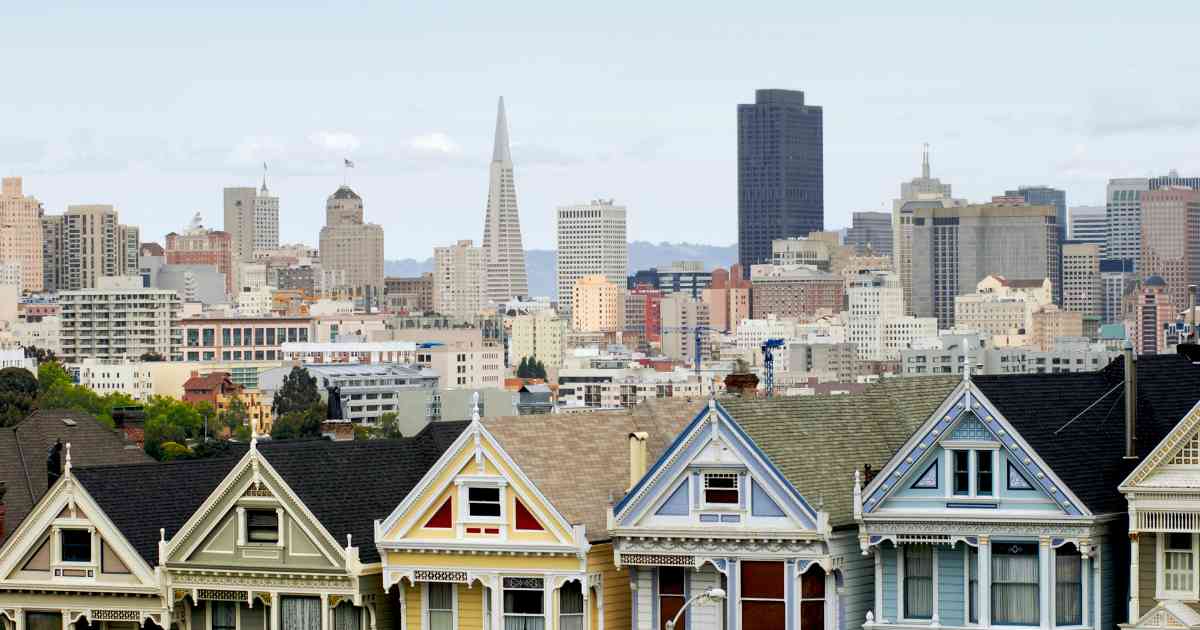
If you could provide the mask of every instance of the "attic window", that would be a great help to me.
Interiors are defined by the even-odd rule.
[[[60,533],[61,543],[61,558],[63,562],[77,562],[86,563],[92,561],[92,553],[91,549],[92,537],[89,531],[82,529],[61,529]]]
[[[279,539],[279,521],[277,512],[273,510],[246,510],[246,540],[250,543],[277,543]]]
[[[468,487],[468,505],[469,515],[474,518],[492,518],[501,516],[501,510],[500,489],[495,487]]]
[[[706,503],[710,505],[739,505],[739,487],[737,473],[704,473],[704,498]]]

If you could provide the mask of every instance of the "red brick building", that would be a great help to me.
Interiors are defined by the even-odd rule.
[[[225,286],[227,295],[233,295],[236,280],[234,266],[232,237],[227,231],[209,230],[200,227],[198,216],[183,235],[174,232],[167,234],[165,252],[166,264],[213,265],[225,276]]]

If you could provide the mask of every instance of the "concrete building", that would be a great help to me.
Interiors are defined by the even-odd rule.
[[[228,299],[226,276],[218,270],[215,265],[188,265],[178,264],[153,267],[144,262],[143,270],[152,273],[152,278],[148,284],[149,287],[176,291],[184,303],[198,303],[206,306],[227,303]],[[143,257],[143,262],[148,259]]]
[[[892,217],[890,213],[866,211],[852,213],[852,226],[846,231],[845,245],[854,249],[856,253],[861,255],[869,252],[875,255],[893,257],[893,245],[894,233],[892,227]]]
[[[64,215],[43,216],[43,288],[47,291],[78,290],[98,287],[98,278],[138,274],[139,235],[138,228],[119,224],[117,212],[109,205],[76,205],[68,207]]]
[[[251,262],[255,260],[258,253],[273,251],[279,249],[279,199],[268,192],[265,174],[260,188],[246,187],[225,188],[223,192],[224,210],[224,231],[230,234],[233,246],[233,258],[238,261]]]
[[[484,292],[485,302],[504,303],[516,297],[527,297],[529,292],[513,169],[510,148],[508,126],[503,97],[499,98],[492,160],[489,167],[489,188],[482,246],[484,253]]]
[[[13,344],[24,348],[33,347],[51,352],[58,357],[62,355],[60,315],[32,316],[27,314],[9,322],[7,333]]]
[[[43,290],[44,279],[42,238],[43,234],[42,228],[43,206],[37,199],[23,194],[21,177],[8,177],[0,180],[0,265],[17,265],[20,273],[20,291],[25,292],[39,292]]]
[[[973,334],[957,334],[932,338],[917,346],[902,352],[900,376],[942,375],[949,374],[961,375],[965,365],[970,362],[972,375],[1032,374],[1098,371],[1120,356],[1120,350],[1110,349],[1099,343],[1090,343],[1083,338],[1059,339],[1051,349],[1041,350],[1025,347],[993,348],[985,335]]]
[[[1138,354],[1156,354],[1167,351],[1165,328],[1176,319],[1177,310],[1172,303],[1166,282],[1160,276],[1149,276],[1143,282],[1137,296],[1133,322],[1128,327],[1133,330],[1132,339],[1134,348]]]
[[[701,299],[709,306],[711,323],[714,330],[725,332],[735,331],[739,322],[750,317],[751,284],[744,276],[739,266],[735,264],[728,271],[720,268],[713,270],[709,287],[702,290]]]
[[[614,285],[621,286],[625,283],[628,272],[628,252],[626,207],[614,205],[613,200],[598,199],[586,204],[564,206],[557,208],[557,256],[556,260],[557,296],[559,307],[563,312],[569,312],[571,308],[572,289],[579,278],[594,275],[604,276]]]
[[[781,266],[805,265],[814,267],[821,271],[831,272],[832,262],[837,250],[840,246],[836,239],[822,238],[815,238],[811,235],[803,238],[776,239],[771,244],[771,264]]]
[[[701,301],[679,294],[673,294],[663,298],[660,303],[662,323],[662,353],[669,358],[695,367],[697,348],[702,356],[712,353],[708,329],[711,323],[708,305]],[[701,345],[698,349],[696,330],[700,330],[699,341]]]
[[[329,407],[332,422],[340,421],[375,426],[385,413],[398,413],[398,399],[402,393],[415,390],[432,391],[438,389],[439,377],[434,371],[420,366],[384,363],[380,364],[308,364],[300,367],[317,380],[318,392]],[[259,381],[264,400],[271,401],[294,366],[286,365],[261,373]]]
[[[326,222],[320,233],[320,262],[325,269],[345,272],[347,285],[357,294],[365,296],[375,295],[381,297],[384,284],[384,230],[380,225],[364,222],[364,209],[361,197],[344,184],[328,197],[326,205]]]
[[[1063,287],[1063,310],[1080,313],[1086,316],[1102,317],[1104,298],[1101,271],[1101,252],[1102,244],[1069,241],[1064,243],[1062,251]]]
[[[167,234],[165,240],[165,260],[168,265],[213,265],[224,278],[226,295],[233,295],[237,286],[235,274],[233,240],[229,233],[223,231],[204,229],[200,214],[196,213],[189,227],[184,230],[182,234],[174,232]]]
[[[1143,193],[1141,200],[1142,211],[1140,253],[1137,270],[1143,276],[1159,275],[1165,282],[1168,297],[1177,312],[1188,308],[1188,285],[1200,283],[1200,190],[1181,187],[1165,187]]]
[[[897,273],[885,272],[861,272],[851,283],[847,291],[848,310],[847,321],[849,341],[854,346],[861,361],[885,361],[884,342],[885,323],[904,317],[903,288]]]
[[[434,370],[441,378],[441,389],[473,389],[502,388],[505,368],[505,353],[503,344],[484,336],[484,331],[479,328],[414,328],[391,329],[392,340],[409,341],[429,346],[418,350],[416,363]]]
[[[287,342],[306,342],[313,338],[313,320],[308,317],[237,317],[196,317],[182,319],[179,324],[183,339],[182,360],[189,362],[234,361],[273,361],[282,360],[281,346]]]
[[[460,240],[454,246],[435,247],[434,252],[434,269],[432,281],[432,292],[433,312],[449,316],[460,322],[473,322],[479,315],[485,299],[485,291],[484,282],[486,278],[484,267],[487,252],[482,248],[474,246],[472,240]]]
[[[556,372],[562,364],[564,353],[567,322],[554,311],[549,309],[532,313],[519,315],[511,319],[511,330],[509,340],[509,365],[518,365],[523,358],[532,358],[540,362],[547,368],[548,374],[552,370]]]
[[[624,330],[624,292],[621,286],[610,281],[606,276],[593,275],[580,278],[573,284],[572,293],[571,327],[573,331],[587,332],[614,332]]]
[[[882,360],[889,361],[898,361],[901,351],[910,348],[916,340],[931,337],[938,336],[937,318],[925,317],[904,316],[885,321],[883,325]]]
[[[1050,279],[1051,287],[1059,285],[1059,248],[1055,209],[1051,206],[985,204],[951,208],[917,208],[912,215],[912,300],[914,315],[937,317],[941,329],[954,327],[955,296],[974,293],[977,282],[991,274],[1014,278]]]
[[[641,286],[645,286],[662,291],[664,295],[680,293],[692,298],[699,299],[704,289],[709,287],[712,279],[711,272],[705,270],[703,262],[699,261],[675,261],[666,269],[653,268],[637,271],[626,280],[626,288],[631,289]]]
[[[913,268],[912,247],[913,213],[919,208],[931,208],[958,207],[968,205],[965,200],[952,198],[952,185],[942,183],[939,179],[931,177],[929,154],[929,144],[923,146],[921,175],[907,182],[902,182],[900,197],[893,200],[892,216],[893,238],[893,269],[899,274],[904,291],[903,298],[907,314],[913,314],[912,273]]]
[[[280,360],[286,362],[298,362],[306,364],[353,363],[375,364],[380,363],[412,363],[416,361],[417,344],[409,341],[339,341],[335,342],[287,342],[280,345]]]
[[[761,319],[744,319],[739,322],[736,331],[733,335],[734,347],[740,350],[754,353],[758,352],[765,341],[772,339],[782,339],[786,341],[793,341],[797,339],[797,322],[793,319],[781,319],[773,316]]]
[[[433,301],[434,283],[434,273],[427,272],[415,277],[385,277],[384,299],[386,308],[391,312],[425,313],[434,311]]]
[[[842,311],[844,299],[844,286],[841,278],[830,273],[819,271],[814,267],[803,265],[755,265],[750,274],[751,288],[751,318],[763,319],[772,314],[780,318],[791,318],[799,320],[807,320],[821,314],[836,313]]]
[[[272,314],[274,305],[274,290],[268,286],[261,286],[256,288],[246,287],[236,293],[234,305],[239,316],[251,318],[259,318],[266,317]]]
[[[105,359],[139,358],[146,353],[155,353],[170,361],[181,358],[182,334],[180,320],[182,306],[179,297],[174,291],[142,288],[139,276],[129,276],[120,278],[99,278],[100,287],[59,292],[61,357],[65,362],[74,363],[88,358]]]
[[[1124,178],[1110,179],[1106,191],[1107,236],[1105,252],[1105,259],[1133,260],[1133,271],[1141,272],[1137,265],[1141,255],[1142,218],[1143,214],[1142,198],[1145,193],[1162,188],[1180,187],[1196,189],[1200,187],[1200,177],[1182,177],[1172,170],[1168,175],[1150,178]]]
[[[1058,338],[1077,338],[1084,337],[1083,315],[1077,312],[1065,311],[1052,304],[1034,310],[1031,314],[1026,346],[1044,351],[1050,351]]]
[[[854,383],[859,375],[858,364],[858,350],[853,343],[789,343],[784,352],[778,353],[775,380],[776,387],[786,387],[808,382],[813,378],[818,382],[833,382]]]
[[[754,104],[738,104],[738,231],[739,263],[747,274],[753,265],[770,262],[772,240],[805,236],[811,232],[822,230],[824,225],[823,181],[823,112],[820,106],[806,104],[804,92],[778,89],[762,89],[756,91]]]
[[[1034,312],[1052,303],[1053,293],[1049,279],[1011,279],[992,273],[976,284],[974,293],[954,297],[956,330],[981,332],[990,336],[997,347],[1026,345],[1032,326],[1032,317]]]
[[[1107,238],[1107,221],[1106,208],[1102,206],[1076,206],[1068,209],[1067,240],[1077,243],[1098,245],[1101,258],[1105,258],[1105,245]]]
[[[1133,261],[1126,259],[1105,259],[1100,262],[1100,271],[1103,296],[1102,324],[1121,324],[1124,318],[1124,311],[1123,306],[1125,299],[1137,286],[1137,274],[1133,270]]]
[[[85,386],[103,396],[112,393],[123,393],[139,401],[146,401],[154,392],[154,383],[150,363],[126,358],[112,359],[101,359],[90,358],[80,361],[77,368],[73,367],[78,384]]]
[[[31,357],[26,357],[23,349],[22,348],[0,349],[0,369],[13,367],[27,370],[32,374],[36,375],[37,371],[37,360]]]

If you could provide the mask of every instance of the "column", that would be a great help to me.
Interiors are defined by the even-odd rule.
[[[25,614],[23,610],[19,608],[15,609],[16,618],[14,624],[14,630],[25,630]]]
[[[1093,599],[1092,612],[1093,618],[1092,627],[1096,630],[1101,630],[1102,578],[1102,548],[1099,544],[1094,542],[1092,548],[1092,555],[1090,561],[1093,574],[1092,588],[1093,590]],[[1136,544],[1134,549],[1136,552]]]
[[[271,603],[269,609],[270,615],[269,626],[269,630],[280,630],[280,616],[281,602],[279,593],[275,592],[270,593],[271,599]]]
[[[1049,537],[1043,536],[1039,538],[1038,550],[1039,568],[1039,601],[1040,625],[1043,630],[1048,630],[1052,627],[1050,614],[1051,600],[1050,594],[1054,591],[1050,573],[1051,550],[1050,546],[1051,542]]]
[[[740,569],[738,560],[730,558],[727,562],[727,621],[726,628],[740,628],[739,622],[740,612],[740,586],[739,582],[740,578]]]
[[[495,586],[491,589],[492,603],[491,609],[492,617],[492,629],[497,630],[503,628],[503,577],[497,576],[495,582]]]
[[[977,558],[978,562],[977,573],[977,612],[979,626],[991,626],[990,604],[991,596],[991,551],[990,538],[985,535],[978,538]]]
[[[1130,572],[1130,596],[1128,608],[1128,623],[1132,624],[1136,622],[1140,616],[1139,587],[1139,533],[1132,530],[1129,534],[1131,555]],[[1094,550],[1092,561],[1097,577],[1099,573],[1099,551],[1098,547]],[[1099,585],[1098,578],[1096,584]]]
[[[882,552],[879,545],[875,545],[872,549],[874,556],[875,586],[874,596],[873,615],[874,619],[877,623],[881,623],[885,620],[883,614],[883,593],[884,575],[882,559]]]
[[[330,622],[331,610],[329,606],[329,598],[328,594],[323,594],[320,596],[321,618],[321,630],[330,630]]]

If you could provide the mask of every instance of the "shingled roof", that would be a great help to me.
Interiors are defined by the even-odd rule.
[[[1137,358],[1137,409],[1136,451],[1140,460],[1124,460],[1124,361],[1119,358],[1100,371],[1087,373],[990,376],[973,377],[974,383],[1071,491],[1095,514],[1126,512],[1126,502],[1117,487],[1132,470],[1200,400],[1200,367],[1180,355],[1144,355]]]
[[[364,563],[378,562],[379,557],[373,536],[373,522],[391,512],[468,424],[464,422],[434,422],[414,437],[389,440],[334,442],[326,440],[264,441],[257,445],[262,454],[304,504],[341,545],[350,533]],[[154,567],[158,561],[159,528],[165,529],[168,540],[188,520],[239,461],[245,447],[234,449],[229,456],[156,464],[152,474],[142,466],[103,466],[72,469],[74,474],[143,558]]]
[[[960,381],[953,377],[915,377],[888,379],[869,386],[861,393],[852,395],[830,395],[720,400],[721,404],[783,475],[812,506],[829,513],[830,524],[835,527],[853,524],[853,474],[867,463],[875,470],[881,469],[917,428],[931,416]]]
[[[593,543],[611,540],[607,527],[607,515],[610,504],[620,500],[629,487],[629,433],[646,431],[649,462],[657,460],[673,439],[703,408],[707,401],[679,399],[646,402],[624,410],[532,415],[483,419],[484,425],[496,438],[503,448],[557,510],[573,525],[584,524],[586,537]]]
[[[71,410],[38,410],[17,425],[0,430],[0,481],[4,481],[8,491],[3,499],[7,506],[4,534],[14,531],[47,489],[47,452],[58,440],[72,445],[71,453],[73,465],[127,464],[153,462],[136,444],[126,441],[122,433],[106,426],[89,414]],[[0,545],[4,542],[6,536],[0,533]]]

